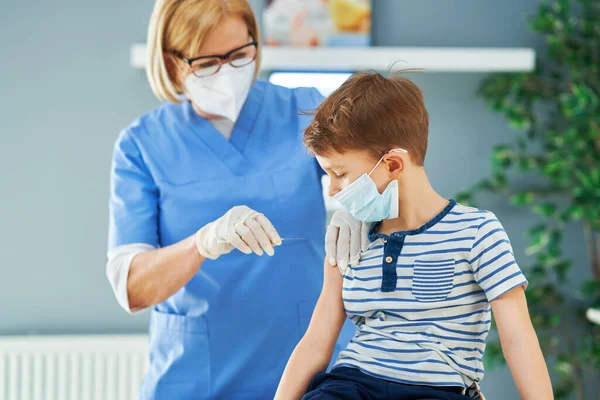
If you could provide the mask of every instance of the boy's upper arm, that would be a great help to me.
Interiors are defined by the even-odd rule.
[[[491,302],[515,288],[522,286],[526,287],[528,282],[516,262],[510,242],[504,228],[493,213],[488,213],[479,227],[471,249],[469,261],[476,281],[485,293],[487,300]]]
[[[491,302],[492,311],[497,325],[501,340],[503,341],[503,346],[505,353],[516,337],[524,335],[533,332],[524,291],[520,286],[514,290],[510,290],[498,298]]]
[[[511,290],[498,298],[491,302],[492,311],[497,322],[500,323],[503,321],[513,321],[520,316],[526,316],[528,321],[529,320],[526,300],[524,292],[521,287],[517,287],[516,290]]]
[[[314,310],[305,338],[318,347],[318,350],[328,353],[330,358],[333,351],[338,337],[346,318],[342,297],[342,288],[343,278],[337,267],[331,265],[325,260],[324,267],[324,281],[321,293]]]

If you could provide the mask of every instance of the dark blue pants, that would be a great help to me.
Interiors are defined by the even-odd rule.
[[[329,373],[319,373],[313,379],[306,394],[301,400],[332,400],[336,399],[345,400],[443,400],[468,400],[467,396],[462,394],[462,387],[433,387],[401,384],[370,376],[355,368],[339,367],[334,369]]]

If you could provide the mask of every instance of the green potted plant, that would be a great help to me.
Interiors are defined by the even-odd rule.
[[[536,14],[531,17],[531,28],[546,38],[547,51],[539,57],[535,72],[518,74],[493,74],[482,82],[479,94],[493,110],[506,116],[513,131],[506,143],[495,147],[491,155],[492,172],[490,177],[479,182],[456,197],[464,204],[475,204],[476,193],[487,191],[506,196],[513,205],[526,207],[539,216],[539,221],[527,231],[530,242],[526,251],[534,262],[522,267],[531,282],[526,292],[533,322],[546,357],[552,369],[555,397],[585,399],[587,385],[600,385],[600,326],[590,322],[597,319],[600,306],[600,0],[558,0],[540,4]],[[591,274],[579,291],[569,291],[565,286],[572,274],[572,261],[564,257],[561,246],[564,226],[571,223],[579,223],[585,232]],[[503,361],[499,343],[493,341],[488,347],[486,362],[490,367]],[[523,183],[532,179],[537,183],[533,186]]]

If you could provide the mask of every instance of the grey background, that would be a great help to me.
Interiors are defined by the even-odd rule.
[[[158,104],[150,90],[143,72],[129,67],[129,45],[144,41],[153,2],[105,0],[101,2],[86,0],[31,1],[1,0],[0,5],[0,236],[0,334],[55,333],[129,333],[147,331],[148,313],[129,316],[118,307],[104,273],[107,232],[107,205],[111,149],[119,131],[135,118]],[[528,31],[524,16],[534,11],[537,0],[478,1],[474,0],[374,0],[373,41],[375,45],[398,46],[441,46],[540,47],[539,38]],[[474,94],[483,74],[427,74],[413,77],[424,91],[431,118],[430,145],[426,166],[433,184],[444,196],[451,197],[459,190],[488,173],[488,152],[494,144],[508,140],[512,134],[503,118],[490,112]],[[524,261],[524,230],[534,220],[526,211],[510,207],[504,199],[487,198],[484,205],[497,213],[511,237],[518,260]],[[488,373],[484,384],[489,400],[518,398],[507,369]],[[566,251],[576,259],[574,276],[589,276],[581,228],[575,225],[569,229],[566,238]],[[262,2],[254,0],[253,5],[259,9]]]

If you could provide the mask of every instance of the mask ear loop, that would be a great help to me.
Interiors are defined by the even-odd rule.
[[[405,149],[401,148],[396,148],[389,151],[383,155],[372,169],[367,175],[370,176],[371,174],[383,160],[385,157],[387,155],[393,152],[400,153],[407,153],[409,152]]]

